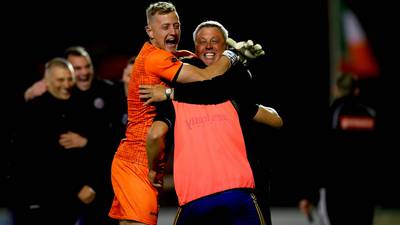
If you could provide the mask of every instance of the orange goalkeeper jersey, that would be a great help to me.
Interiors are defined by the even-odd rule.
[[[147,160],[145,144],[148,130],[152,123],[155,115],[155,106],[143,105],[143,101],[139,99],[139,85],[144,84],[166,84],[162,81],[173,81],[181,68],[183,63],[176,58],[173,54],[164,50],[158,48],[146,42],[142,48],[136,59],[132,70],[130,84],[129,82],[128,103],[128,121],[126,133],[126,141],[130,143],[135,148],[119,148],[116,155],[121,158],[130,161],[134,161],[147,166]]]

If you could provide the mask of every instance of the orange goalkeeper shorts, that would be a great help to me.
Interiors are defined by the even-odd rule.
[[[152,225],[156,225],[158,216],[159,208],[157,200],[158,192],[152,185],[148,179],[148,169],[146,166],[132,162],[125,161],[117,156],[115,156],[112,165],[112,176],[111,176],[114,193],[114,199],[109,213],[109,217],[120,220],[130,220]]]

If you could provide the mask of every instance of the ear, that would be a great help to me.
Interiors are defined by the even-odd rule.
[[[43,81],[46,87],[49,87],[50,85],[50,78],[48,77],[43,80]]]
[[[150,39],[154,39],[154,37],[152,29],[150,25],[147,25],[145,28],[146,32]]]

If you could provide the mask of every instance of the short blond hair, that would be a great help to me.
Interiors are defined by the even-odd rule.
[[[146,10],[147,25],[148,23],[149,25],[150,20],[153,16],[157,14],[164,15],[172,12],[176,12],[176,8],[175,7],[172,3],[168,2],[157,2],[149,5],[149,6]]]

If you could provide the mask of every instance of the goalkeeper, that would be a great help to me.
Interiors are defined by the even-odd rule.
[[[264,123],[274,127],[282,127],[282,121],[276,111],[270,108],[254,104],[250,94],[243,95],[240,90],[251,82],[251,78],[242,64],[237,63],[234,69],[224,75],[218,76],[211,80],[180,85],[176,84],[175,93],[160,86],[155,87],[148,85],[141,86],[141,98],[147,99],[146,105],[155,101],[174,98],[173,106],[157,107],[159,113],[149,132],[147,147],[150,169],[154,171],[150,173],[154,175],[159,155],[163,155],[163,146],[158,145],[160,139],[166,135],[164,131],[174,129],[175,144],[174,173],[174,181],[180,207],[176,220],[178,224],[221,224],[228,221],[232,224],[242,220],[250,224],[266,224],[253,193],[255,184],[252,171],[246,156],[246,149],[238,115]],[[199,25],[194,33],[195,46],[197,57],[190,58],[188,62],[197,66],[211,65],[221,57],[227,46],[228,33],[222,25],[214,21],[207,21]],[[255,45],[250,41],[237,43],[231,40],[230,44],[238,53],[241,62],[247,64],[249,60],[265,54],[260,45]],[[161,185],[150,176],[155,185]],[[224,84],[224,91],[219,91]],[[208,103],[213,105],[199,105]]]

